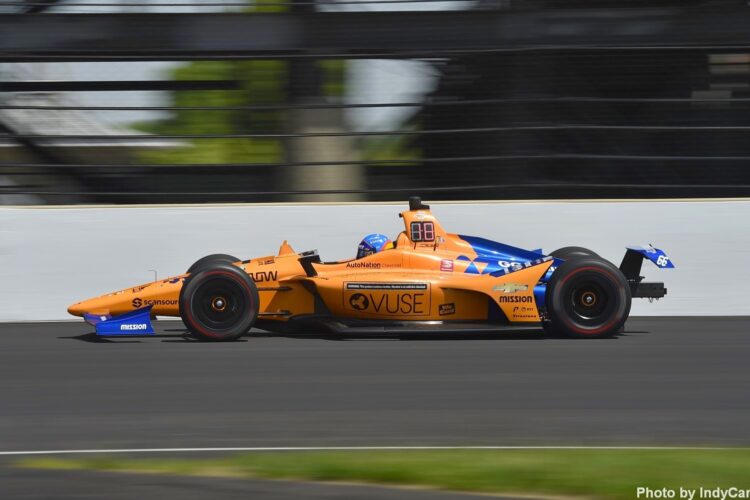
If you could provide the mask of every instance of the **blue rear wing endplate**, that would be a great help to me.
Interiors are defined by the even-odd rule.
[[[84,319],[95,327],[97,336],[130,336],[153,335],[155,334],[151,321],[151,310],[153,306],[151,305],[117,316],[103,315],[84,314]]]
[[[654,247],[650,245],[644,245],[642,246],[627,246],[627,250],[641,255],[646,259],[652,261],[658,268],[673,268],[675,267],[673,263],[663,250]]]
[[[626,279],[633,283],[640,283],[643,278],[640,274],[643,261],[648,260],[652,262],[658,267],[664,269],[675,268],[674,264],[664,251],[656,248],[651,245],[646,245],[642,246],[629,246],[624,257],[620,265],[620,269]]]

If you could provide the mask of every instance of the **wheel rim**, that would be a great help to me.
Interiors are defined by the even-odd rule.
[[[572,290],[571,297],[573,304],[573,310],[577,316],[583,319],[594,320],[599,319],[603,312],[606,311],[609,299],[606,293],[599,284],[592,282],[588,282],[580,285]]]
[[[217,277],[205,281],[198,286],[194,293],[191,305],[197,320],[205,327],[214,331],[220,331],[230,329],[242,320],[247,310],[247,298],[241,284],[225,278]]]
[[[617,287],[605,277],[597,274],[589,274],[574,280],[565,291],[566,300],[564,306],[568,314],[578,325],[588,328],[596,328],[610,321],[617,308]]]

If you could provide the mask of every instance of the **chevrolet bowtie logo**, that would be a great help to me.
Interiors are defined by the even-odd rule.
[[[493,287],[493,291],[500,291],[506,293],[515,293],[521,291],[528,291],[528,285],[524,285],[513,283],[504,283],[506,284],[497,285]]]

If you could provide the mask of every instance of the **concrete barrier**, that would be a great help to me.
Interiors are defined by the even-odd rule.
[[[87,208],[0,208],[0,321],[71,319],[65,307],[75,301],[153,279],[153,268],[160,278],[184,272],[192,262],[209,253],[227,253],[243,258],[274,254],[283,239],[287,239],[297,251],[318,249],[324,261],[354,257],[359,240],[365,233],[378,232],[395,235],[404,228],[396,213],[405,209],[404,204],[101,207]],[[729,201],[538,202],[496,203],[433,203],[433,211],[449,232],[480,236],[523,247],[550,250],[569,245],[585,246],[619,265],[625,245],[651,243],[665,250],[678,268],[662,271],[649,263],[643,263],[647,279],[666,282],[669,295],[657,303],[634,299],[633,315],[750,315],[750,302],[747,298],[750,279],[750,200]]]

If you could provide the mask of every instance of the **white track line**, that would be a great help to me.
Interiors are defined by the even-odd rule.
[[[398,451],[421,450],[640,450],[671,451],[694,450],[712,451],[721,450],[748,450],[748,447],[717,447],[685,446],[318,446],[283,446],[279,447],[218,447],[174,448],[144,448],[108,449],[47,450],[5,451],[0,451],[0,456],[43,455],[80,454],[116,454],[139,453],[228,452],[283,452],[306,451],[384,451],[393,450]]]

